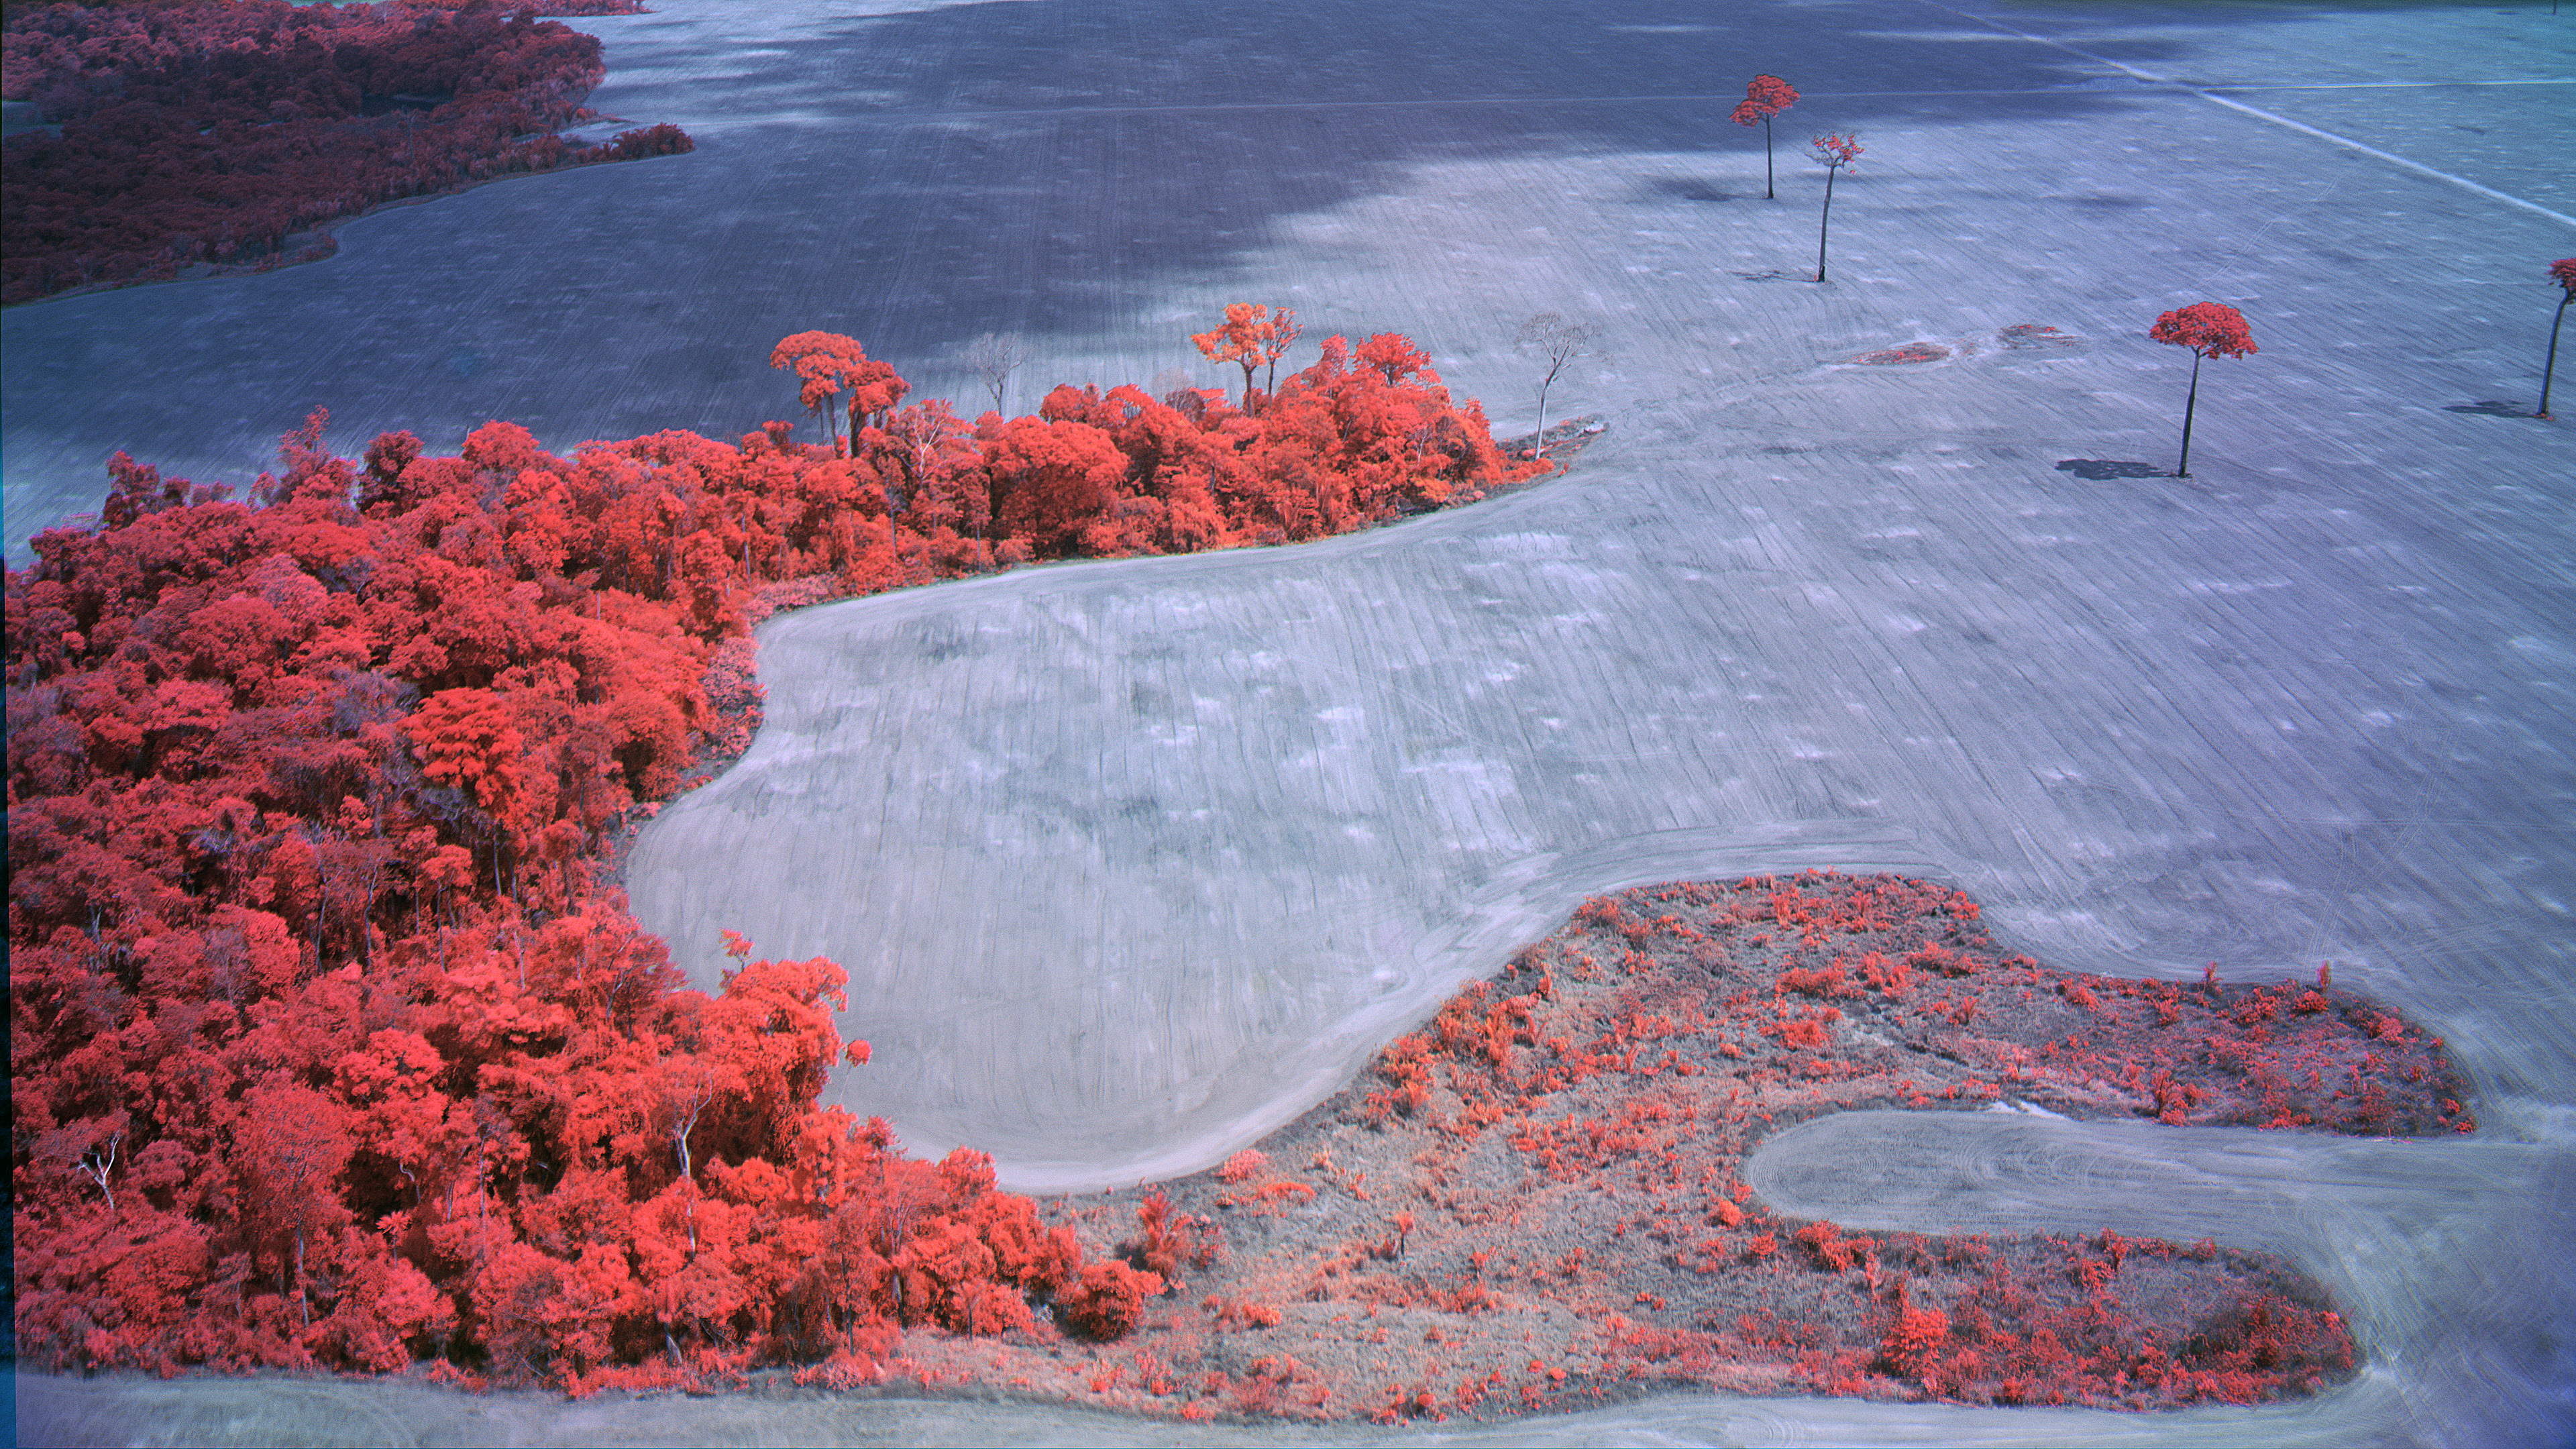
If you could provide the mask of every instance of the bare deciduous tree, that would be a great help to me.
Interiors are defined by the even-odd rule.
[[[1020,334],[986,332],[975,338],[968,346],[965,356],[969,366],[992,395],[994,411],[1003,412],[1009,379],[1012,373],[1028,360],[1027,344]]]
[[[1596,324],[1571,322],[1558,313],[1551,311],[1535,314],[1522,323],[1515,336],[1515,348],[1536,357],[1547,364],[1538,392],[1538,439],[1544,444],[1547,393],[1568,365],[1580,357],[1600,355],[1590,346],[1601,334]]]

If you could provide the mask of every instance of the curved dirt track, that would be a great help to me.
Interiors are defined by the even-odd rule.
[[[275,1379],[174,1383],[119,1377],[91,1381],[21,1378],[21,1444],[172,1446],[239,1444],[438,1446],[465,1445],[956,1446],[960,1449],[1103,1444],[1251,1449],[1357,1444],[1503,1446],[1551,1449],[1606,1445],[1739,1446],[1883,1445],[1944,1449],[2018,1449],[2073,1445],[2096,1449],[2335,1449],[2394,1442],[2403,1400],[2387,1382],[2364,1382],[2305,1404],[2278,1410],[2200,1409],[2153,1416],[2048,1408],[1987,1409],[1815,1399],[1668,1395],[1595,1411],[1481,1426],[1326,1431],[1287,1425],[1187,1425],[1047,1406],[810,1394],[774,1397],[660,1398],[575,1404],[536,1393],[462,1394],[402,1385]]]
[[[718,209],[690,177],[730,176],[746,197],[867,137],[883,169],[944,157],[964,180],[907,171],[908,241],[853,273],[804,230],[743,224],[696,249],[654,230],[665,275],[750,277],[732,297],[681,287],[657,320],[605,301],[654,277],[596,246],[604,322],[548,313],[597,356],[617,326],[756,351],[807,324],[947,346],[994,324],[1041,331],[1062,375],[1141,380],[1179,361],[1183,325],[1236,295],[1296,304],[1316,328],[1411,331],[1511,429],[1524,370],[1501,346],[1518,317],[1546,306],[1607,321],[1607,349],[1552,406],[1611,418],[1574,476],[1491,503],[1300,549],[1048,568],[799,613],[762,632],[770,722],[741,764],[655,823],[631,861],[636,909],[710,982],[719,926],[851,968],[851,1031],[878,1051],[833,1090],[926,1149],[973,1142],[1021,1186],[1085,1187],[1202,1166],[1322,1096],[1369,1051],[1594,889],[1811,864],[1941,874],[1983,900],[2003,941],[2061,967],[2186,976],[2336,972],[2432,1023],[2479,1086],[2479,1139],[2405,1146],[2011,1120],[1838,1118],[1783,1136],[1758,1160],[1763,1192],[1853,1225],[2115,1227],[2278,1246],[2337,1287],[2373,1357],[2358,1383],[2298,1408],[2150,1416],[1671,1397],[1481,1434],[1389,1436],[1466,1442],[2550,1444],[2569,1432],[2576,1184],[2571,693],[2576,693],[2576,433],[2455,405],[2533,396],[2545,265],[2576,228],[1932,5],[1769,6],[1711,41],[1662,14],[1584,8],[1601,53],[1571,42],[1557,7],[1480,11],[1476,44],[1515,64],[1397,76],[1302,70],[1277,109],[1227,118],[1146,15],[1126,35],[1143,62],[1042,114],[983,111],[992,76],[853,100],[814,79],[862,37],[782,6],[773,60],[681,64],[712,12],[669,2],[640,96],[759,95],[770,108],[673,162],[510,184],[365,223],[340,261],[254,279],[313,340],[363,265],[426,277],[483,225],[517,236],[580,187],[596,207]],[[2566,214],[2564,90],[2373,87],[2576,75],[2575,32],[2477,9],[2325,16],[2289,6],[2010,12],[2010,25],[2199,85],[2327,87],[2228,96]],[[27,1381],[20,1412],[86,1440],[343,1438],[360,1403],[383,1442],[1282,1442],[1035,1408],[863,1401],[564,1404],[361,1386]],[[1719,44],[1720,70],[1779,69],[1810,90],[1801,123],[1863,130],[1872,150],[1837,190],[1834,283],[1811,286],[1813,183],[1785,152],[1779,206],[1720,104],[1599,100],[1711,85],[1689,46]],[[166,321],[216,291],[165,286],[7,313],[12,444],[77,453],[73,363],[35,377],[25,341]],[[974,144],[1003,178],[1068,177],[975,263],[1034,278],[1036,320],[951,316],[906,292],[970,276],[950,235],[993,203]],[[2264,351],[2206,369],[2193,480],[2164,478],[2186,359],[2138,336],[2157,311],[2210,297],[2245,309]],[[1109,10],[1028,0],[892,17],[923,67],[985,25],[1087,45]],[[633,429],[616,385],[575,381],[549,443]],[[1204,251],[1099,220],[1168,197],[1232,239]],[[442,426],[506,410],[423,354],[360,391],[430,376]],[[519,281],[449,279],[453,328],[508,327]],[[734,432],[785,406],[711,371],[690,402]],[[1926,366],[1842,366],[1843,358],[1920,340],[1952,351]],[[1440,86],[1594,99],[1443,108]],[[2028,322],[2076,334],[2069,347],[2012,348],[2000,330]],[[848,274],[874,298],[846,319],[813,309]],[[792,121],[847,101],[850,130]],[[230,404],[165,385],[173,409]]]

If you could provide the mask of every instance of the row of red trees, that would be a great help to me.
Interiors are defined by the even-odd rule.
[[[747,693],[748,624],[779,601],[868,591],[1028,559],[1315,536],[1518,478],[1401,337],[1326,352],[1248,414],[1202,394],[1058,388],[1039,416],[964,424],[885,369],[851,446],[795,445],[784,422],[729,445],[678,431],[551,456],[518,426],[489,424],[450,457],[391,433],[354,463],[321,450],[319,412],[243,499],[117,458],[101,526],[40,535],[33,569],[7,574],[9,902],[17,1327],[30,1359],[53,1368],[313,1365],[384,1371],[430,1359],[447,1371],[574,1386],[687,1380],[785,1362],[843,1382],[874,1375],[905,1324],[1116,1335],[1160,1283],[1120,1260],[1093,1261],[965,1152],[936,1165],[903,1160],[883,1126],[815,1105],[828,1068],[867,1055],[832,1028],[843,973],[829,961],[743,961],[715,994],[683,989],[661,942],[638,929],[602,860],[614,837],[732,738],[710,678]]]
[[[780,473],[797,481],[768,490],[778,578],[831,573],[855,590],[1034,558],[1110,557],[1313,539],[1461,500],[1544,471],[1544,465],[1503,460],[1478,403],[1454,404],[1427,356],[1400,334],[1377,334],[1354,347],[1337,335],[1323,343],[1321,358],[1269,393],[1248,382],[1239,406],[1214,390],[1181,389],[1158,399],[1133,386],[1053,389],[1035,416],[1006,420],[989,411],[971,426],[938,400],[900,407],[909,385],[850,338],[813,331],[782,340],[770,363],[798,376],[801,402],[825,425],[826,448],[796,451],[773,424]]]
[[[0,300],[22,301],[90,283],[160,279],[198,262],[257,265],[282,259],[286,237],[391,200],[446,191],[502,175],[692,149],[686,134],[666,125],[627,133],[602,146],[574,146],[553,133],[584,115],[580,102],[603,76],[598,39],[485,0],[454,6],[416,3],[291,6],[283,0],[156,0],[111,8],[53,5],[14,11],[5,22],[5,96],[38,103],[62,131],[10,137],[0,195]]]

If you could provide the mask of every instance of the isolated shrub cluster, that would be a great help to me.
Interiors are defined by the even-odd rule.
[[[151,0],[105,9],[62,4],[13,10],[5,22],[5,96],[38,104],[61,133],[29,132],[6,141],[6,183],[0,183],[0,300],[21,301],[91,283],[165,279],[196,263],[274,265],[291,235],[402,197],[432,194],[504,175],[691,149],[679,129],[663,125],[583,148],[553,134],[584,115],[580,102],[604,75],[597,38],[482,0],[455,6],[416,3],[291,6],[283,0]]]
[[[1336,1099],[1346,1120],[1394,1139],[1376,1158],[1415,1168],[1414,1212],[1398,1217],[1414,1241],[1376,1283],[1348,1282],[1357,1260],[1314,1281],[1330,1295],[1452,1303],[1469,1287],[1501,1299],[1547,1295],[1618,1325],[1591,1373],[1748,1390],[1785,1386],[1860,1396],[2148,1408],[2203,1401],[2246,1403],[2310,1393],[2350,1371],[2353,1345],[2342,1321],[2285,1263],[2121,1235],[1937,1239],[1784,1219],[1754,1200],[1739,1178],[1745,1153],[1776,1127],[1827,1111],[1869,1106],[1960,1107],[2016,1096],[2074,1113],[2424,1134],[2453,1130],[2458,1087],[2437,1042],[2349,992],[2165,984],[2063,973],[1996,951],[1973,899],[1932,882],[1814,872],[1725,883],[1678,883],[1593,898],[1495,983],[1469,986],[1421,1030],[1390,1042],[1367,1081]],[[1523,1172],[1504,1193],[1461,1191],[1458,1169],[1490,1134],[1518,1154]],[[1584,1231],[1495,1235],[1491,1222],[1507,1213]],[[1470,1412],[1496,1385],[1464,1382],[1438,1406]],[[1356,1164],[1365,1150],[1346,1132],[1334,1158]]]
[[[1199,547],[1344,529],[1516,477],[1400,338],[1374,338],[1355,368],[1338,338],[1255,416],[1186,392],[1178,409],[1129,390],[1057,389],[1041,416],[960,424],[939,401],[887,409],[848,448],[793,444],[783,422],[731,445],[677,431],[550,456],[519,426],[491,423],[449,458],[390,433],[355,463],[322,450],[319,412],[242,499],[117,458],[100,526],[41,534],[34,568],[7,574],[9,932],[17,1326],[27,1356],[51,1368],[405,1367],[572,1387],[718,1380],[762,1363],[799,1364],[835,1383],[875,1377],[904,1325],[1116,1337],[1161,1284],[1153,1255],[1086,1262],[1067,1227],[1047,1227],[970,1152],[934,1165],[903,1160],[884,1126],[816,1105],[828,1069],[866,1056],[832,1027],[844,974],[832,962],[748,959],[712,995],[688,989],[611,882],[611,843],[710,757],[741,749],[757,711],[749,623],[779,605],[952,576],[1005,560]]]
[[[1853,1109],[1975,1110],[2011,1101],[2077,1117],[2421,1135],[2468,1131],[2459,1081],[2439,1040],[2330,978],[2255,986],[2129,979],[2056,971],[1996,948],[1974,899],[1933,881],[1812,872],[1653,886],[1592,898],[1491,980],[1469,984],[1335,1096],[1207,1172],[1070,1207],[1084,1219],[1146,1226],[1128,1261],[1187,1286],[1113,1347],[945,1343],[941,1377],[919,1381],[1187,1420],[1226,1415],[1399,1423],[1587,1409],[1652,1390],[2148,1409],[2295,1400],[2352,1376],[2358,1346],[2325,1288],[2282,1257],[2117,1232],[1931,1235],[1801,1218],[1754,1193],[1746,1163],[1757,1146],[1793,1123]]]

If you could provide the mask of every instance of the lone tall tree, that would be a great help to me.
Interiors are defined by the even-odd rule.
[[[776,369],[792,369],[800,382],[800,402],[823,422],[828,439],[838,448],[839,411],[831,404],[846,393],[850,441],[854,453],[861,428],[873,421],[880,425],[908,389],[908,384],[885,362],[868,358],[857,339],[822,331],[805,331],[783,338],[773,350],[769,364]]]
[[[2202,302],[2161,314],[2148,335],[2158,342],[2191,348],[2195,357],[2186,404],[2180,457],[2175,476],[2188,478],[2188,459],[2199,367],[2203,358],[2244,356],[2258,351],[2243,315],[2232,307],[2217,302]]]
[[[994,410],[999,413],[1004,409],[1006,392],[1011,374],[1027,360],[1028,350],[1024,339],[1017,333],[998,334],[987,331],[975,338],[966,349],[965,360],[992,396]]]
[[[1834,184],[1840,170],[1852,164],[1865,148],[1858,143],[1856,135],[1825,135],[1814,138],[1810,144],[1810,154],[1828,168],[1828,182],[1820,222],[1819,257],[1817,283],[1827,281],[1826,251]]]
[[[1239,365],[1244,371],[1243,412],[1253,412],[1253,377],[1267,365],[1274,385],[1276,362],[1303,331],[1292,309],[1280,308],[1274,315],[1265,305],[1236,303],[1227,306],[1223,325],[1206,333],[1192,335],[1191,340],[1212,363]]]
[[[1590,343],[1599,336],[1599,328],[1592,324],[1568,322],[1562,315],[1552,311],[1535,314],[1521,325],[1515,337],[1515,348],[1533,354],[1547,365],[1538,390],[1538,446],[1545,447],[1545,407],[1549,390],[1565,368],[1576,358],[1590,354]]]
[[[2549,276],[2564,289],[2554,316],[2544,368],[2544,377],[2536,417],[2550,418],[2549,400],[2560,327],[2569,304],[2576,301],[2576,258],[2555,260],[2550,266]]]
[[[1732,118],[1737,124],[1749,127],[1758,121],[1764,126],[1766,155],[1766,199],[1776,199],[1773,176],[1771,119],[1797,102],[1800,94],[1788,82],[1777,76],[1762,74],[1748,82],[1746,98],[1733,111]]]

